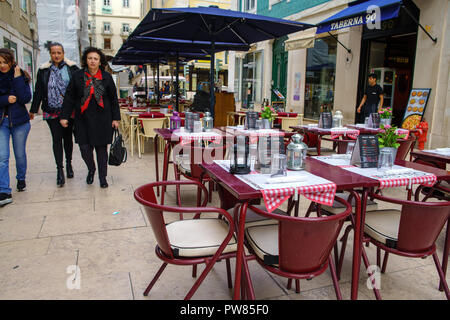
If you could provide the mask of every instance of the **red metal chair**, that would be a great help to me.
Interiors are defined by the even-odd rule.
[[[305,217],[298,217],[266,212],[255,206],[247,207],[257,214],[273,220],[273,224],[252,225],[245,227],[245,234],[246,244],[251,255],[244,258],[244,269],[248,286],[247,293],[251,299],[255,297],[246,261],[254,259],[265,269],[277,275],[298,281],[302,279],[311,279],[321,274],[330,268],[337,299],[342,299],[333,261],[331,257],[331,253],[344,222],[351,212],[351,205],[340,197],[334,198],[345,206],[345,211],[332,216],[323,216],[315,218]]]
[[[189,145],[188,149],[184,148],[182,154],[176,159],[177,156],[174,152],[174,171],[175,179],[179,180],[181,175],[188,179],[200,182],[204,185],[209,182],[208,202],[212,202],[212,194],[214,182],[200,165],[204,161],[212,162],[214,160],[223,160],[226,153],[226,144],[221,145],[211,144],[204,146],[198,145],[197,142],[193,142]],[[199,203],[201,194],[199,188],[197,196],[197,206]],[[177,189],[177,196],[178,202],[180,194]]]
[[[234,257],[237,245],[236,240],[233,234],[234,230],[233,221],[229,213],[222,209],[213,207],[205,207],[207,199],[207,190],[201,183],[194,181],[164,181],[144,185],[136,189],[133,196],[144,208],[153,231],[157,244],[155,250],[156,256],[164,262],[144,292],[144,297],[148,294],[168,264],[190,266],[194,267],[198,264],[205,263],[205,268],[185,297],[185,301],[191,298],[214,265],[220,259],[225,259],[227,268],[228,288],[232,288],[231,277],[230,258]],[[177,186],[196,186],[201,189],[205,197],[200,207],[175,207],[158,203],[154,188],[170,185]],[[164,216],[171,213],[189,213],[194,214],[194,218],[175,221],[167,224]],[[218,213],[220,218],[199,218],[201,213]]]
[[[411,150],[412,145],[414,144],[416,139],[415,136],[411,135],[406,139],[397,139],[397,142],[401,144],[400,145],[397,150],[396,159],[394,160],[405,160],[407,155]]]
[[[390,198],[372,193],[370,196],[378,200],[403,206],[400,210],[392,209],[375,211],[366,216],[364,231],[364,242],[369,242],[373,244],[377,247],[377,264],[381,269],[381,273],[385,272],[387,265],[389,253],[395,254],[406,257],[417,258],[424,258],[432,255],[443,287],[447,298],[450,300],[450,295],[448,286],[446,282],[444,272],[437,256],[435,242],[444,226],[450,218],[450,202],[425,202],[409,201]],[[363,247],[362,253],[362,257],[367,269],[371,265]],[[385,251],[383,264],[381,267],[381,250]],[[376,289],[374,289],[377,299],[382,299]],[[344,249],[340,254],[344,254]]]

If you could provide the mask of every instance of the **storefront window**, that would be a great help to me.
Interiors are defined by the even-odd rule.
[[[262,102],[262,67],[263,69],[262,60],[262,52],[252,52],[254,53],[249,53],[242,59],[236,59],[236,71],[235,84],[236,92],[238,92],[238,97],[235,99],[242,101],[242,107],[247,108],[257,102]]]
[[[23,50],[24,68],[28,73],[32,79],[33,80],[33,69],[32,54],[31,52],[25,49]],[[30,82],[34,85],[34,81],[33,81]]]
[[[326,110],[332,110],[334,103],[334,95],[336,63],[336,58],[337,44],[336,40],[331,37],[316,39],[313,48],[307,48],[307,55],[306,76],[305,91],[305,101],[304,114],[306,118],[318,119],[321,111]]]

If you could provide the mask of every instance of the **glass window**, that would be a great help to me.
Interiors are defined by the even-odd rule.
[[[26,13],[27,13],[27,0],[20,0],[20,5],[22,10]]]
[[[23,49],[24,63],[24,70],[26,70],[32,79],[33,80],[33,69],[32,54],[31,52],[25,49]],[[34,84],[34,81],[33,81],[30,82]]]
[[[111,26],[109,22],[104,22],[103,27],[103,29],[105,33],[109,33],[111,30]]]
[[[17,48],[17,44],[14,42],[6,38],[4,38],[4,47],[13,51],[14,51],[15,55],[15,60],[17,63],[18,59]]]
[[[104,47],[102,48],[107,49],[111,49],[111,39],[107,38],[104,38]]]
[[[104,6],[110,6],[110,0],[104,0],[103,2]]]
[[[332,110],[334,103],[334,95],[336,63],[336,59],[337,43],[335,39],[331,37],[316,39],[313,48],[308,48],[307,51],[306,77],[305,88],[305,99],[304,114],[306,118],[318,119],[321,112],[325,110]]]
[[[235,87],[239,93],[238,100],[242,100],[242,107],[247,108],[257,102],[262,102],[262,73],[263,69],[262,58],[262,51],[257,52],[249,53],[242,59],[238,59],[240,60],[236,67],[237,72],[236,76],[240,78],[235,79]]]
[[[129,32],[130,26],[129,24],[125,23],[123,23],[122,26],[122,32],[127,33],[125,32]]]
[[[244,2],[244,11],[248,11],[256,9],[255,8],[255,4],[256,0],[246,0],[242,1]]]
[[[128,8],[129,6],[129,0],[123,0],[123,7],[124,7]]]

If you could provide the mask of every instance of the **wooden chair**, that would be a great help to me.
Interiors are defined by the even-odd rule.
[[[227,270],[228,287],[232,288],[231,279],[230,259],[236,256],[237,241],[233,234],[234,230],[233,222],[229,213],[220,208],[206,207],[207,197],[207,190],[201,183],[194,181],[165,181],[147,184],[136,189],[134,196],[137,201],[143,205],[157,243],[155,250],[156,256],[164,262],[144,292],[144,297],[148,294],[168,264],[184,266],[194,266],[205,263],[205,268],[185,297],[185,301],[190,299],[218,260],[225,259]],[[199,207],[177,206],[170,206],[159,203],[155,194],[155,188],[171,185],[179,187],[196,186],[201,189],[204,197],[203,203]],[[167,223],[166,219],[167,215],[185,213],[195,214],[193,219],[185,219]],[[198,218],[202,213],[217,213],[220,218]]]
[[[270,219],[275,222],[246,226],[245,231],[246,244],[251,254],[244,259],[244,271],[247,276],[247,295],[251,298],[255,298],[246,260],[254,259],[265,269],[274,274],[291,279],[296,279],[297,288],[299,291],[299,279],[311,279],[321,274],[330,268],[337,299],[342,299],[333,261],[330,254],[336,242],[337,238],[345,220],[351,213],[351,206],[342,198],[334,198],[345,206],[341,213],[331,216],[324,216],[311,218],[307,217],[298,217],[267,212],[255,206],[248,207],[257,214]]]
[[[377,248],[377,264],[381,269],[381,273],[385,272],[387,265],[389,253],[412,258],[424,258],[432,255],[437,270],[447,299],[450,300],[450,295],[449,290],[442,267],[437,256],[435,243],[441,231],[450,218],[450,202],[422,202],[402,200],[387,197],[372,193],[370,196],[380,201],[394,204],[401,205],[401,210],[393,209],[375,211],[366,216],[364,231],[364,241],[374,244]],[[362,251],[362,256],[366,269],[371,265],[363,246]],[[374,286],[374,291],[377,299],[381,299],[378,289]],[[385,251],[383,263],[381,266],[381,250]]]
[[[141,127],[142,131],[138,128],[137,132],[138,148],[138,154],[141,159],[141,147],[142,149],[142,153],[144,153],[144,138],[150,138],[155,139],[157,133],[152,129],[159,128],[163,128],[166,121],[166,117],[152,118],[143,118],[139,117],[138,120]],[[159,152],[163,152],[164,148],[164,141],[162,138],[158,137],[160,139],[159,144],[160,149]]]

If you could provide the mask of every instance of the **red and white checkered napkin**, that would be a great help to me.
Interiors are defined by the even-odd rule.
[[[334,139],[335,139],[342,135],[346,136],[353,139],[357,139],[358,136],[360,132],[359,130],[346,128],[341,128],[343,129],[331,129],[331,138]]]
[[[419,184],[431,187],[436,183],[437,177],[433,174],[429,174],[422,176],[410,177],[386,178],[377,179],[380,183],[380,189],[387,188],[395,187],[408,186],[415,184]]]
[[[178,131],[173,133],[174,135],[178,137],[181,144],[183,145],[191,143],[193,141],[204,140],[220,144],[222,140],[222,135],[215,132],[200,132],[194,133],[183,131]]]
[[[399,128],[397,129],[396,130],[396,134],[399,135],[404,135],[406,136],[402,139],[407,139],[409,135],[409,130],[400,128]]]
[[[333,182],[329,183],[309,186],[294,187],[273,189],[266,189],[260,190],[262,193],[266,208],[270,212],[271,212],[280,206],[285,201],[291,196],[295,194],[297,189],[298,194],[302,194],[308,199],[315,202],[326,205],[330,206],[333,204],[334,198],[336,191],[337,186]]]

